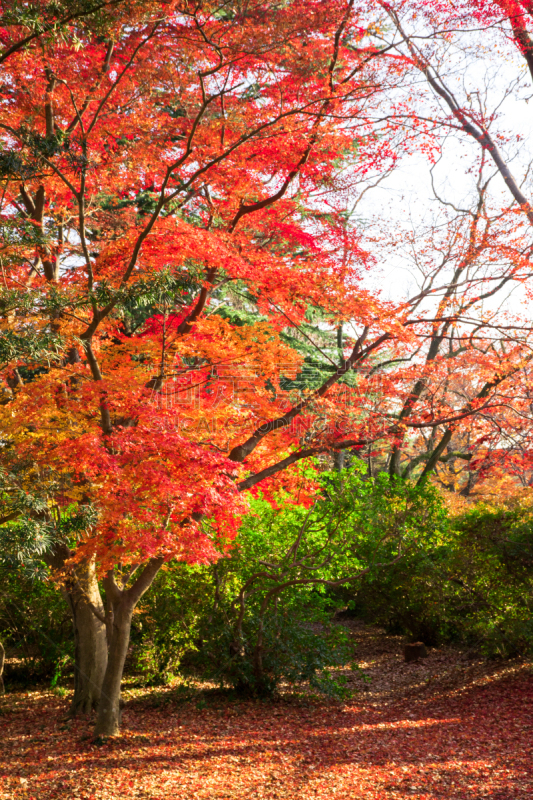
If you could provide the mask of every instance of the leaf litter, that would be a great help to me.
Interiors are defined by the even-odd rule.
[[[166,687],[163,691],[127,689],[121,736],[99,745],[92,740],[93,719],[65,721],[69,700],[45,689],[6,695],[1,701],[0,800],[24,800],[149,798],[153,800],[202,800],[342,798],[445,800],[530,800],[533,796],[533,679],[531,665],[522,660],[485,662],[453,647],[430,649],[428,658],[408,665],[402,661],[402,640],[356,622],[346,622],[358,644],[358,659],[370,682],[357,673],[348,674],[356,692],[344,703],[284,691],[276,702],[239,701],[211,689],[183,691],[183,687]]]

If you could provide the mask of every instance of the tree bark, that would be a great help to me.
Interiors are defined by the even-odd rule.
[[[338,450],[333,452],[333,460],[334,470],[340,473],[344,469],[345,465],[345,450]]]
[[[108,660],[101,691],[97,720],[94,735],[103,738],[118,735],[120,730],[121,706],[121,684],[126,656],[128,651],[133,610],[143,595],[147,591],[164,562],[164,558],[151,558],[133,585],[127,589],[118,587],[112,570],[104,579],[107,603],[106,620],[108,651]]]
[[[3,696],[5,693],[5,689],[3,679],[3,674],[5,655],[5,651],[3,646],[0,641],[0,696]]]
[[[108,612],[110,618],[109,623],[109,649],[107,666],[102,686],[98,715],[94,736],[101,737],[113,736],[119,734],[121,711],[120,707],[121,695],[121,684],[126,656],[129,644],[132,617],[134,605],[128,597],[127,593],[119,590],[121,596],[112,603],[112,611]]]
[[[100,700],[102,683],[104,678],[108,659],[104,609],[96,576],[94,564],[78,565],[75,570],[75,579],[70,587],[63,590],[71,611],[73,624],[75,644],[75,673],[74,694],[71,705],[69,716],[74,717],[80,714],[88,714],[97,708]]]
[[[89,713],[98,707],[102,683],[107,665],[107,645],[104,608],[101,597],[94,562],[85,562],[74,566],[62,587],[62,591],[71,611],[75,645],[75,677],[74,694],[69,713],[70,717]],[[66,544],[57,544],[53,550],[45,555],[46,563],[55,571],[61,571],[72,554]]]

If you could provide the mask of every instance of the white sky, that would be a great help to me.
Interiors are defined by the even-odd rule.
[[[505,134],[508,139],[500,148],[505,156],[510,157],[512,172],[520,183],[533,157],[533,90],[530,76],[521,57],[511,44],[496,56],[493,35],[484,33],[482,47],[477,33],[465,37],[465,42],[473,49],[466,53],[458,48],[448,50],[445,57],[446,70],[445,81],[460,101],[467,102],[467,97],[475,98],[475,92],[484,93],[485,108],[490,111],[498,107],[498,118],[491,128],[492,135]],[[397,169],[380,185],[366,194],[358,209],[359,215],[369,221],[390,220],[398,226],[400,240],[402,227],[418,226],[441,206],[433,195],[430,177],[430,165],[423,155],[416,153],[403,158]],[[452,133],[443,145],[443,157],[434,170],[435,184],[440,197],[466,209],[471,206],[476,175],[467,171],[478,164],[480,149],[478,144],[465,133]],[[416,276],[413,267],[391,249],[365,280],[368,286],[381,289],[383,299],[398,300],[416,292]],[[417,96],[421,113],[434,117],[438,107],[434,94],[420,74],[410,84]],[[510,205],[512,198],[502,179],[497,174],[490,185],[495,204]],[[523,313],[524,291],[519,287],[513,294],[510,310]],[[533,198],[533,175],[522,186],[526,196]],[[518,76],[521,80],[519,86],[514,86],[511,94],[504,96]],[[487,175],[497,170],[489,159]]]

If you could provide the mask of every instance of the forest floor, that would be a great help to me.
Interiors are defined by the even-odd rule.
[[[346,622],[357,644],[357,659],[370,681],[366,683],[357,672],[347,675],[358,690],[349,701],[335,702],[287,693],[274,702],[236,701],[212,690],[188,692],[176,687],[126,690],[122,736],[98,746],[91,739],[92,720],[65,721],[69,698],[47,690],[10,693],[0,700],[0,799],[5,800],[118,800],[126,797],[159,800],[304,800],[308,798],[388,800],[411,798],[426,800],[533,800],[533,671],[526,661],[487,662],[454,648],[429,649],[428,658],[408,665],[403,662],[402,640],[356,622]]]

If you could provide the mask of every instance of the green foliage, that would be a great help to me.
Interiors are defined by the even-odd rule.
[[[0,149],[0,176],[3,178],[13,178],[21,180],[27,180],[33,177],[37,171],[35,165],[27,163],[20,154],[13,151],[4,151]]]
[[[270,696],[282,686],[296,687],[303,682],[325,694],[338,697],[347,692],[340,669],[357,656],[343,628],[332,621],[333,613],[343,602],[362,618],[431,645],[449,640],[473,645],[492,657],[533,652],[533,510],[524,504],[502,509],[479,505],[458,517],[449,516],[437,490],[429,482],[419,487],[407,481],[382,474],[371,480],[356,467],[336,473],[322,473],[322,495],[311,508],[295,505],[280,496],[277,510],[260,497],[251,500],[251,509],[229,551],[217,564],[192,566],[175,562],[163,569],[134,616],[130,665],[146,684],[168,683],[176,674],[202,678],[253,696]],[[46,582],[30,580],[30,573],[53,534],[69,540],[96,521],[90,508],[79,516],[65,515],[51,531],[31,528],[20,518],[2,526],[4,561],[2,599],[0,603],[0,635],[9,649],[20,657],[19,668],[28,679],[47,676],[55,686],[71,665],[71,632],[67,607],[58,591]]]
[[[5,469],[0,469],[0,580],[2,587],[0,598],[0,639],[16,661],[15,666],[8,669],[7,680],[28,683],[50,678],[52,687],[56,686],[65,672],[70,672],[73,665],[74,646],[70,613],[61,593],[49,580],[50,571],[43,560],[58,542],[70,542],[96,523],[97,517],[94,507],[84,506],[68,508],[60,517],[51,514],[45,499],[34,494],[13,488],[12,474]]]
[[[30,684],[40,680],[50,679],[54,686],[62,673],[72,667],[74,650],[70,613],[61,593],[49,582],[32,579],[22,567],[0,566],[0,579],[3,587],[0,596],[0,639],[3,643],[8,657],[14,659],[14,664],[8,663],[5,676],[7,690],[12,683]]]
[[[166,268],[161,270],[158,275],[148,280],[139,280],[130,291],[121,293],[120,308],[116,308],[115,315],[121,319],[125,333],[129,336],[142,327],[146,320],[155,315],[163,313],[170,307],[175,308],[190,306],[201,283],[203,273],[202,266],[195,262],[187,261],[187,270]],[[170,316],[171,320],[175,319],[175,309]]]
[[[440,536],[421,543],[402,561],[374,580],[364,579],[355,595],[344,594],[354,611],[369,621],[384,625],[392,632],[407,634],[412,640],[420,639],[431,646],[446,641],[455,641],[475,647],[490,657],[504,657],[533,653],[533,515],[531,509],[522,504],[512,508],[496,508],[480,504],[450,521]]]
[[[64,131],[58,130],[52,134],[46,136],[33,132],[26,133],[22,128],[20,133],[33,155],[38,159],[39,155],[43,156],[47,159],[51,159],[60,152],[68,150],[70,145],[68,136]]]
[[[48,38],[72,43],[75,47],[83,44],[78,38],[83,28],[85,35],[106,36],[113,21],[113,10],[122,8],[125,15],[133,12],[134,8],[140,4],[141,0],[108,0],[54,0],[42,3],[24,3],[13,0],[2,5],[2,12],[0,16],[0,26],[7,28],[11,27],[20,28],[20,39],[24,38],[29,34],[38,34],[42,44]]]
[[[20,570],[30,577],[42,577],[45,573],[40,557],[53,543],[53,528],[43,516],[47,504],[42,498],[26,492],[16,487],[13,473],[0,467],[0,517],[2,521],[0,528],[0,568]]]
[[[174,565],[158,579],[153,591],[143,602],[135,624],[136,659],[149,680],[162,679],[178,669],[254,695],[272,695],[283,682],[295,686],[305,681],[322,693],[340,696],[346,690],[342,679],[332,677],[329,669],[346,665],[354,656],[345,631],[330,621],[336,604],[330,588],[358,580],[363,573],[374,579],[389,564],[409,552],[424,537],[435,535],[446,519],[443,508],[432,486],[419,487],[385,476],[370,481],[356,469],[322,475],[323,495],[310,509],[285,503],[275,510],[263,499],[253,499],[251,512],[246,518],[228,555],[215,565],[195,567]]]
[[[34,472],[30,472],[27,463],[11,464],[11,471],[4,467],[0,467],[0,566],[18,568],[31,578],[47,579],[48,571],[42,559],[46,551],[50,551],[57,542],[69,544],[77,540],[83,532],[95,525],[97,521],[97,510],[92,506],[74,505],[64,510],[61,515],[51,513],[47,499],[47,493],[53,484],[48,476],[41,475],[39,480]],[[26,478],[27,485],[32,487],[32,491],[25,491],[16,480],[21,475]],[[4,444],[4,456],[8,449]]]
[[[133,647],[133,668],[146,684],[158,684],[168,682],[178,670],[185,654],[195,650],[201,617],[207,614],[212,601],[211,592],[210,572],[208,567],[184,564],[175,562],[161,569],[151,588],[137,609],[133,620],[131,639]]]
[[[328,669],[342,667],[353,661],[353,650],[346,631],[330,622],[332,608],[328,598],[320,592],[304,592],[301,587],[285,591],[280,597],[265,608],[261,608],[261,600],[265,600],[265,594],[259,594],[247,602],[242,624],[238,627],[234,608],[228,603],[202,622],[199,647],[189,658],[189,665],[197,669],[206,678],[216,681],[222,686],[230,686],[239,692],[256,696],[271,696],[284,683],[294,688],[305,681],[319,693],[339,698],[346,694],[345,678],[332,676]]]
[[[55,334],[46,332],[37,332],[29,330],[23,334],[8,330],[3,332],[0,342],[0,364],[4,365],[17,360],[23,360],[32,365],[40,359],[50,362],[58,360],[63,343],[62,339]]]
[[[521,503],[511,508],[496,508],[481,504],[456,520],[457,542],[448,566],[447,578],[456,588],[452,609],[459,606],[459,629],[480,644],[485,653],[496,656],[510,656],[522,653],[533,654],[533,509]]]

